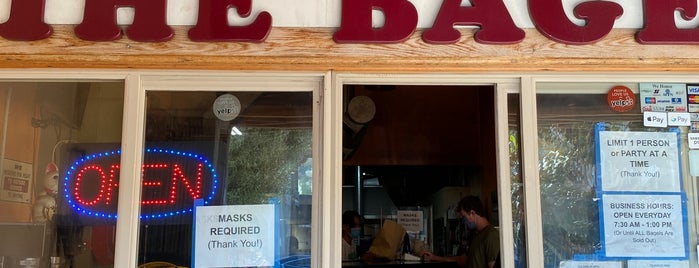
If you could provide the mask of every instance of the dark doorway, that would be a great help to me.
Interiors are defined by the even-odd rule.
[[[435,253],[448,255],[456,253],[461,242],[454,238],[459,227],[459,218],[454,213],[454,205],[465,195],[478,195],[490,213],[490,222],[497,225],[497,193],[494,86],[424,86],[402,85],[344,85],[345,113],[343,139],[343,210],[357,210],[365,219],[364,236],[370,237],[377,232],[381,220],[394,217],[397,210],[420,208],[429,212],[429,231],[424,235]],[[374,104],[371,120],[366,122],[357,122],[353,120],[350,102],[357,97],[369,98]]]

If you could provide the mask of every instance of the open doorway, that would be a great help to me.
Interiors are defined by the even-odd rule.
[[[343,85],[344,108],[343,131],[343,211],[357,211],[362,217],[362,226],[356,254],[360,255],[369,249],[373,238],[380,232],[382,222],[387,219],[400,222],[406,211],[419,211],[420,227],[407,232],[410,239],[409,251],[416,252],[422,247],[440,255],[449,256],[464,254],[469,242],[469,233],[459,215],[457,204],[462,197],[474,195],[481,199],[488,219],[492,225],[499,226],[498,213],[495,121],[495,85],[448,86],[378,85]]]

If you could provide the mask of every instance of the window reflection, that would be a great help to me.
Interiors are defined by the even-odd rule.
[[[192,255],[196,248],[192,248],[192,240],[196,237],[193,231],[192,210],[194,200],[201,199],[204,206],[226,206],[226,211],[247,208],[251,205],[274,204],[278,212],[274,218],[276,229],[273,245],[278,245],[276,262],[292,263],[298,267],[310,266],[312,167],[312,92],[203,92],[149,92],[147,96],[146,147],[144,154],[144,183],[142,187],[142,209],[139,256],[139,264],[163,261],[182,266],[193,266]],[[234,95],[236,106],[220,108],[214,104],[224,94],[229,101]],[[231,258],[235,264],[246,255],[227,253],[214,258]],[[225,118],[217,116],[217,112],[228,112],[228,108],[239,109],[239,114]],[[225,247],[239,244],[221,240],[215,247]],[[159,154],[157,150],[183,152],[167,155]],[[143,211],[153,211],[154,217],[144,218]]]
[[[122,82],[1,82],[0,87],[0,107],[2,127],[0,153],[0,168],[2,176],[0,183],[0,230],[0,267],[74,267],[112,267],[114,259],[114,235],[116,210],[112,211],[114,218],[100,217],[94,213],[90,215],[86,211],[99,211],[117,203],[116,194],[110,198],[93,190],[101,185],[107,188],[117,185],[107,177],[98,176],[100,165],[95,165],[80,172],[71,172],[70,168],[86,156],[94,154],[108,146],[117,152],[120,145],[124,86]],[[114,154],[117,161],[120,155]]]

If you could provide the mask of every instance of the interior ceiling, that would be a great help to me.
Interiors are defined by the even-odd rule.
[[[367,96],[374,101],[376,108],[375,116],[362,130],[349,137],[345,135],[342,147],[355,150],[351,156],[345,158],[343,164],[352,166],[381,165],[477,165],[483,161],[483,151],[494,150],[494,86],[375,86],[353,85],[345,87],[345,99],[355,96]]]
[[[353,96],[368,96],[374,101],[376,108],[375,116],[366,126],[356,146],[354,154],[343,161],[344,168],[343,185],[356,185],[356,167],[358,166],[371,177],[376,177],[396,206],[412,206],[430,203],[427,199],[445,186],[461,186],[474,187],[480,190],[482,184],[486,184],[486,188],[496,184],[493,179],[483,182],[483,178],[494,178],[495,162],[495,140],[494,89],[493,85],[475,86],[414,86],[408,85],[381,86],[347,85],[344,96],[347,100]]]

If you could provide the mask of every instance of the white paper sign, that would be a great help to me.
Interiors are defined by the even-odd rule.
[[[405,228],[409,232],[422,232],[424,224],[423,221],[423,211],[412,211],[402,210],[397,212],[397,222]]]
[[[688,133],[688,147],[691,149],[699,149],[699,133]]]
[[[26,203],[30,203],[31,193],[32,193],[33,167],[31,164],[21,162],[8,159],[4,159],[3,162],[2,174],[0,184],[1,188],[0,193],[0,200]]]
[[[604,246],[607,257],[644,257],[648,258],[673,257],[685,257],[687,252],[685,244],[685,232],[682,205],[682,196],[678,194],[666,195],[649,195],[603,194]]]
[[[560,268],[623,268],[623,263],[619,261],[575,261],[569,260],[567,261],[561,261],[559,267]]]
[[[690,175],[693,176],[699,176],[699,150],[689,150],[688,157],[689,166],[690,170]]]
[[[670,132],[636,132],[614,131],[599,131],[599,159],[602,191],[630,191],[653,192],[681,192],[677,134]]]
[[[637,260],[633,259],[628,261],[628,267],[639,268],[689,268],[689,261],[673,260]]]
[[[273,266],[275,259],[275,208],[273,204],[259,205],[213,206],[196,206],[195,247],[194,251],[195,257],[195,267],[244,267]]]

